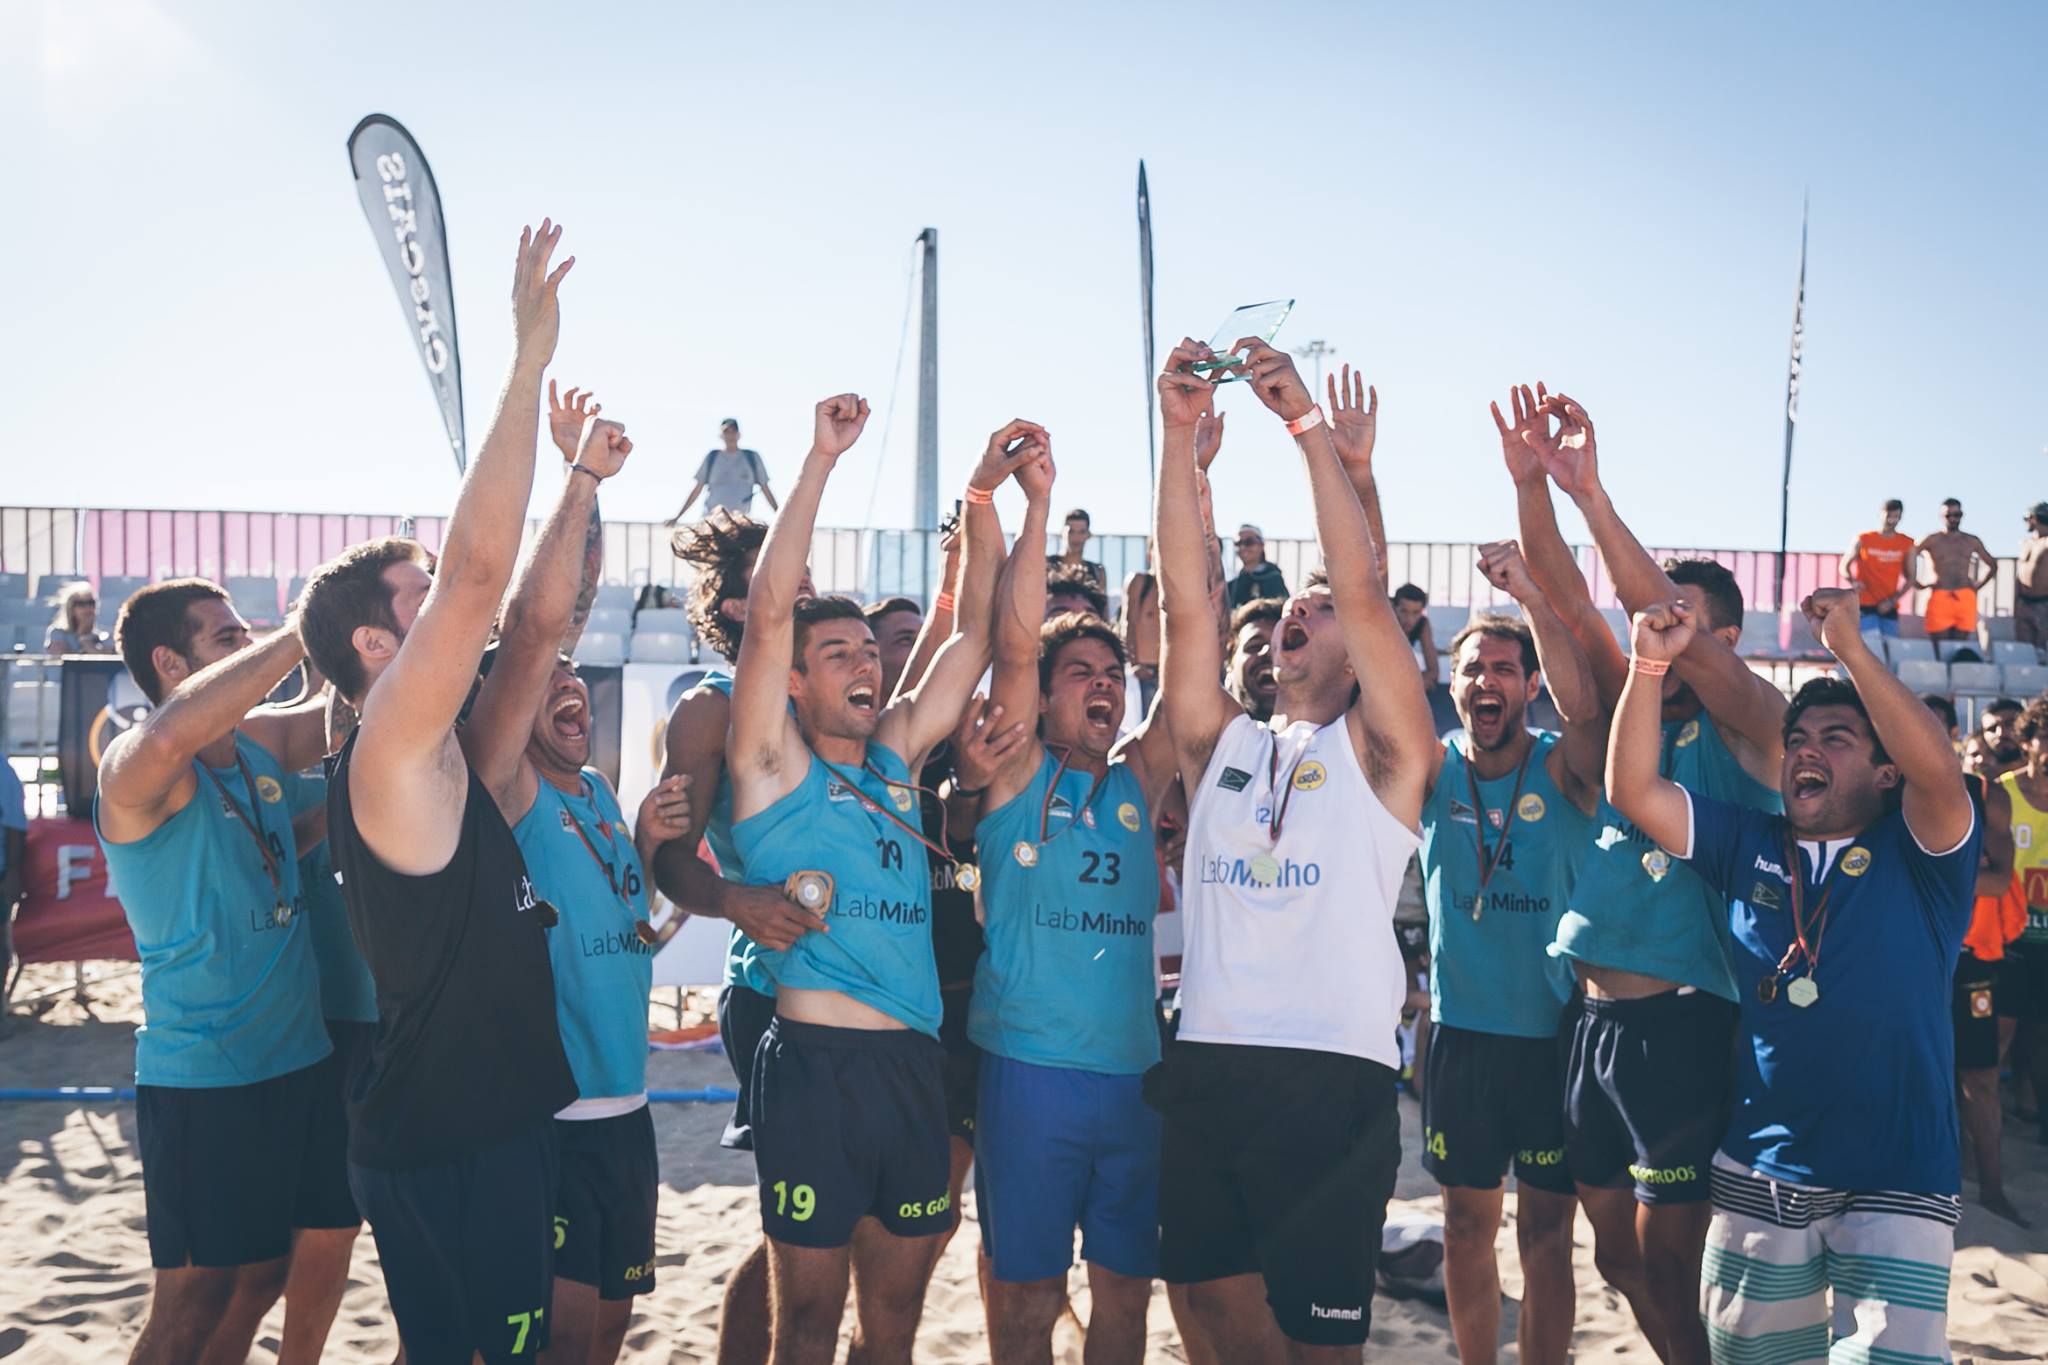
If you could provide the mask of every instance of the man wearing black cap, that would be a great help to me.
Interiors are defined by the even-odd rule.
[[[742,515],[749,513],[754,490],[758,487],[772,509],[779,511],[779,505],[769,485],[764,463],[757,451],[739,446],[739,425],[736,418],[728,417],[721,422],[721,446],[707,453],[695,476],[695,483],[680,511],[664,524],[671,526],[678,524],[707,489],[706,514],[725,508]]]
[[[2028,532],[2019,545],[2015,574],[2014,634],[2016,639],[2033,644],[2038,648],[2048,645],[2048,502],[2039,502],[2027,512],[2024,519]]]

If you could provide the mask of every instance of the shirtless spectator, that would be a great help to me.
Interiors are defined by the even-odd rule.
[[[1841,562],[1841,573],[1857,585],[1860,609],[1866,619],[1874,619],[1882,635],[1897,637],[1899,602],[1911,589],[1913,575],[1906,571],[1916,546],[1913,539],[1897,530],[1903,513],[1903,502],[1896,498],[1885,501],[1881,530],[1863,532]]]
[[[1964,509],[1958,499],[1950,498],[1943,502],[1944,529],[1930,534],[1915,546],[1912,575],[1914,586],[1931,588],[1923,613],[1929,638],[1938,641],[1963,641],[1975,638],[1978,623],[1977,594],[1996,574],[1996,559],[1977,537],[1960,529]],[[1919,581],[1918,560],[1923,553],[1932,561],[1935,580],[1930,584]],[[1976,574],[1981,562],[1982,576]]]
[[[2034,645],[2037,650],[2048,645],[2048,561],[2048,522],[2048,501],[2034,504],[2024,517],[2028,532],[2019,545],[2015,577],[2014,633],[2016,639]]]

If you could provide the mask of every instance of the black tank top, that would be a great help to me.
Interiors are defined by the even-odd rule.
[[[971,983],[984,946],[983,930],[975,915],[973,894],[955,888],[953,865],[927,853],[931,876],[932,929],[936,962],[941,988]],[[946,831],[936,790],[953,771],[953,757],[949,741],[941,745],[928,760],[918,780],[923,788],[921,821],[926,837],[937,844],[950,832],[955,856],[973,857],[973,829]]]
[[[388,869],[367,849],[354,825],[348,777],[355,739],[353,734],[336,759],[327,789],[330,848],[351,926],[375,981],[379,1021],[371,1051],[349,1081],[350,1159],[373,1168],[404,1169],[445,1162],[501,1142],[569,1105],[579,1095],[559,1038],[547,938],[516,840],[491,795],[470,769],[458,847],[446,868],[427,877],[406,876]]]

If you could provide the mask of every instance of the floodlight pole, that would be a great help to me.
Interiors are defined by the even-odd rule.
[[[1311,394],[1312,398],[1320,401],[1323,389],[1323,356],[1337,354],[1337,349],[1327,345],[1323,339],[1311,339],[1304,347],[1294,349],[1291,353],[1298,357],[1313,360],[1315,378]]]
[[[937,229],[928,227],[920,233],[922,295],[918,411],[917,458],[914,485],[913,526],[921,531],[938,529],[938,445],[937,422],[938,386],[938,301]]]

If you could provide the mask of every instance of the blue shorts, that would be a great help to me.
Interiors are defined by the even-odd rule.
[[[1126,1276],[1149,1279],[1157,1273],[1161,1118],[1143,1102],[1141,1075],[1107,1075],[1075,1069],[1043,1067],[984,1052],[979,1074],[975,1177],[982,1240],[996,1279],[1017,1284],[1064,1276],[1073,1262],[1074,1228],[1082,1230],[1082,1259]]]

